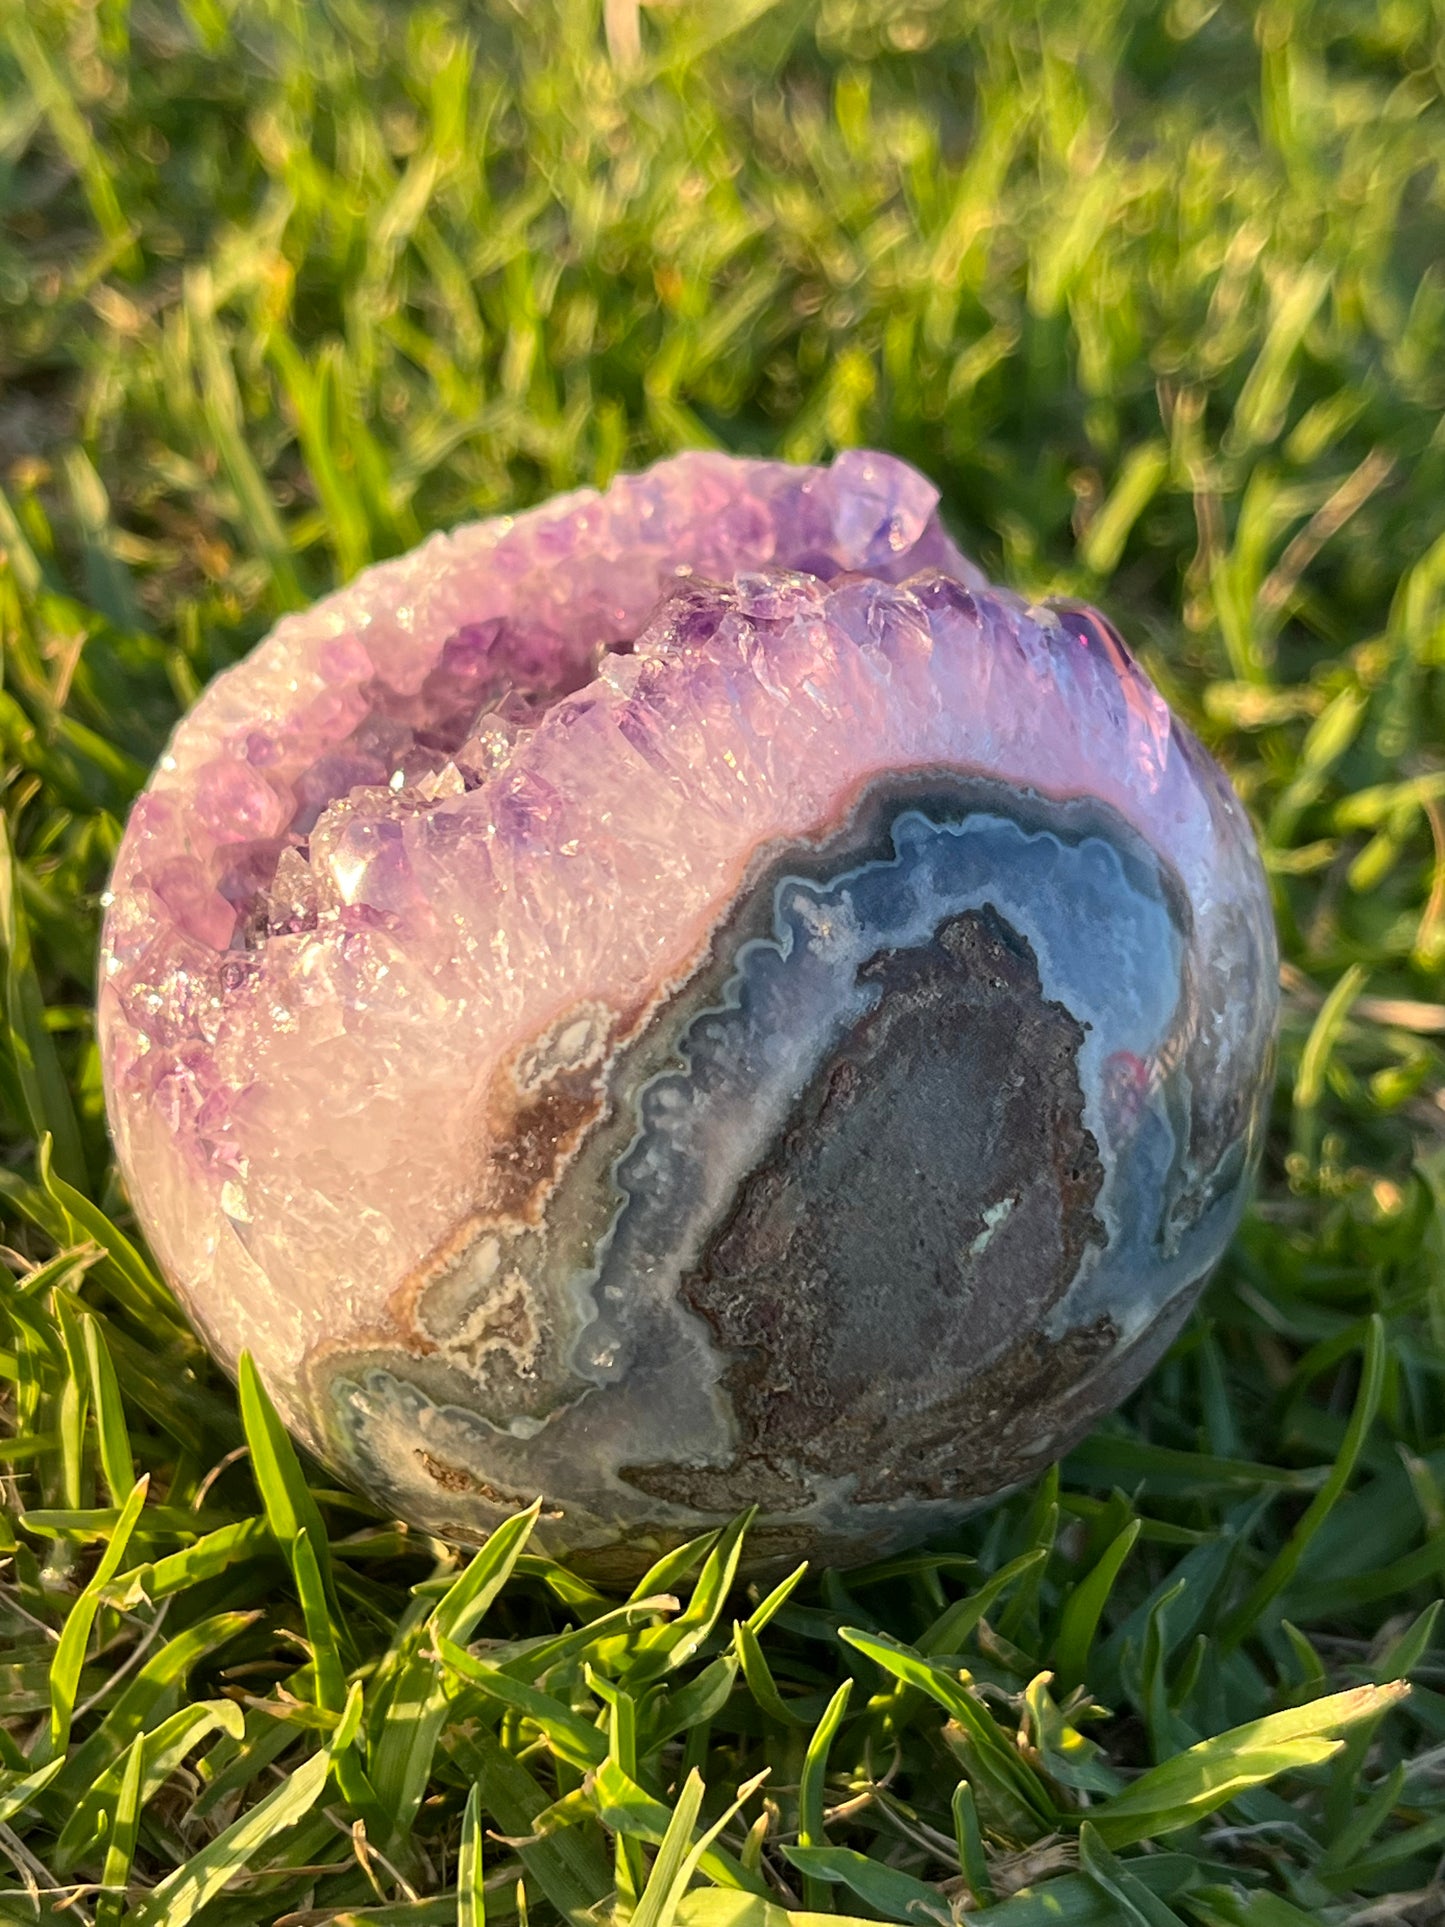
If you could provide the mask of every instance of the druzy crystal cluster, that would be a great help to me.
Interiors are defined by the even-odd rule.
[[[1274,1024],[1276,957],[1266,892],[1247,820],[1227,782],[1097,613],[992,589],[945,535],[928,481],[895,458],[851,451],[824,469],[698,453],[430,541],[281,624],[186,717],[127,826],[106,921],[100,1018],[108,1098],[122,1169],[159,1262],[221,1359],[250,1350],[289,1424],[313,1450],[403,1518],[470,1540],[540,1491],[548,1544],[618,1573],[750,1504],[761,1508],[755,1549],[862,1558],[924,1536],[1058,1455],[1161,1354],[1233,1228],[1259,1143]]]

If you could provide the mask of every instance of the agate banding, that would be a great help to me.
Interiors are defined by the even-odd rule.
[[[699,453],[431,541],[282,624],[195,705],[129,821],[107,915],[100,1020],[109,1107],[122,1169],[157,1258],[214,1350],[229,1366],[248,1349],[297,1436],[396,1515],[465,1541],[542,1492],[544,1544],[619,1576],[747,1505],[761,1508],[756,1549],[855,1561],[916,1540],[1046,1465],[1124,1395],[1170,1342],[1234,1228],[1259,1149],[1272,1049],[1276,961],[1267,894],[1247,819],[1227,782],[1096,611],[1033,604],[988,584],[942,531],[932,486],[894,458],[852,451],[824,470]]]

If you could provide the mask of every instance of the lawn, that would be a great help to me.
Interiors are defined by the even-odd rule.
[[[1340,0],[679,0],[649,8],[595,0],[0,0],[0,705],[9,839],[0,852],[4,1269],[0,1274],[0,1920],[165,1925],[635,1921],[637,1927],[780,1927],[828,1913],[919,1927],[974,1911],[998,1927],[1422,1927],[1445,1919],[1445,1095],[1445,112],[1439,4]],[[528,1550],[525,1515],[470,1556],[379,1518],[294,1455],[255,1382],[237,1392],[208,1361],[140,1248],[108,1151],[91,1018],[98,912],[124,814],[182,708],[282,614],[425,534],[696,445],[817,460],[859,442],[898,451],[937,480],[953,531],[1005,583],[1098,600],[1229,770],[1260,828],[1286,958],[1278,1093],[1260,1195],[1199,1313],[1143,1390],[1041,1483],[912,1558],[765,1587],[736,1582],[738,1529],[666,1561],[624,1602]]]

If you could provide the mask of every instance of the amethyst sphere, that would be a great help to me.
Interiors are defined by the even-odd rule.
[[[637,1570],[666,1546],[757,1505],[754,1552],[859,1560],[922,1538],[1054,1459],[1133,1386],[1170,1341],[1234,1227],[1261,1140],[1275,1017],[1276,950],[1265,885],[1246,816],[1225,779],[1096,612],[994,590],[946,537],[929,483],[893,457],[850,451],[825,469],[699,453],[430,541],[281,624],[186,717],[127,826],[106,921],[100,1023],[110,1113],[123,1172],[159,1263],[223,1362],[249,1349],[290,1427],[321,1457],[403,1519],[466,1541],[542,1492],[544,1543],[608,1574]]]

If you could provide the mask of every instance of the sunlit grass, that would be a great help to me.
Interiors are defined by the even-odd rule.
[[[1438,8],[929,0],[391,5],[378,0],[0,0],[0,606],[8,839],[0,854],[7,1271],[1,1272],[0,1919],[147,1923],[636,1921],[639,1927],[788,1927],[776,1910],[947,1924],[968,1908],[1005,1927],[1305,1927],[1445,1918],[1445,1652],[1435,1622],[1445,1569],[1445,1079],[1445,435],[1445,130]],[[140,1250],[109,1161],[90,1020],[98,903],[125,811],[181,707],[279,615],[440,525],[522,505],[689,444],[817,458],[859,441],[897,450],[935,476],[960,539],[1014,587],[1101,600],[1231,771],[1261,830],[1287,959],[1279,1094],[1263,1191],[1202,1311],[1142,1392],[1051,1477],[919,1558],[769,1591],[735,1585],[736,1533],[668,1563],[623,1603],[527,1550],[522,1519],[476,1559],[395,1528],[297,1462],[254,1381],[237,1394],[208,1363]]]

